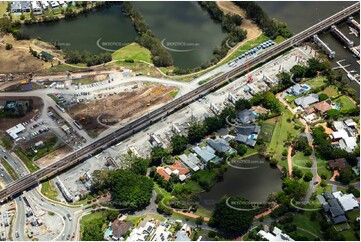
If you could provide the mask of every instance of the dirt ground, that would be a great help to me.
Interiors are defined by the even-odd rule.
[[[66,145],[62,147],[47,155],[39,159],[34,162],[35,164],[36,165],[41,168],[49,165],[55,161],[56,160],[58,160],[64,157],[72,151],[72,149],[68,146]]]
[[[30,99],[33,100],[33,107],[31,111],[27,113],[24,117],[20,118],[2,118],[0,124],[0,132],[4,132],[8,129],[20,123],[27,121],[37,115],[40,114],[44,106],[43,100],[41,98],[37,97],[0,97],[0,103],[4,103],[4,101],[11,100],[22,100],[26,101]]]
[[[261,34],[262,31],[259,28],[252,20],[246,18],[246,12],[242,9],[241,9],[233,3],[230,1],[217,1],[217,5],[221,8],[220,9],[226,13],[235,14],[239,15],[243,18],[243,22],[241,26],[240,27],[245,30],[247,31],[247,36],[246,41],[247,41],[256,37]]]
[[[30,72],[34,72],[45,69],[47,69],[52,65],[49,63],[47,63],[32,56],[29,51],[30,40],[15,41],[13,37],[9,35],[2,35],[0,38],[0,73],[9,73]],[[5,50],[5,43],[11,43],[14,47],[10,50]]]
[[[109,125],[120,124],[124,124],[134,117],[138,117],[143,114],[152,109],[157,105],[162,104],[172,99],[170,92],[176,89],[176,87],[159,85],[148,85],[130,92],[125,92],[114,95],[98,100],[93,101],[89,103],[83,103],[75,105],[69,108],[68,112],[72,118],[76,120],[92,135],[97,135],[106,129],[107,127],[101,124]]]

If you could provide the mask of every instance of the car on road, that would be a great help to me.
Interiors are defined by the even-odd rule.
[[[317,181],[312,184],[316,185],[318,184],[318,181]]]
[[[15,233],[15,237],[18,238],[19,238],[19,234],[17,230]]]
[[[3,158],[7,160],[8,159],[6,155],[4,155]]]
[[[70,222],[71,220],[72,222],[72,218],[70,214],[67,214],[67,216]]]

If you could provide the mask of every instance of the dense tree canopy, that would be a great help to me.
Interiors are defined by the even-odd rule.
[[[188,138],[182,135],[174,135],[171,137],[171,141],[172,151],[173,155],[178,155],[182,153],[182,152],[186,150],[188,143]]]
[[[189,127],[188,132],[188,139],[189,143],[194,143],[199,141],[204,137],[207,132],[207,129],[205,125],[201,123],[194,123]]]
[[[160,147],[153,147],[150,154],[151,158],[151,166],[159,166],[161,163],[162,158],[166,156],[168,154],[167,152],[164,148]]]
[[[132,173],[133,172],[140,175],[146,175],[147,169],[149,165],[149,161],[146,159],[136,157],[132,162],[131,169]]]
[[[252,224],[255,213],[256,214],[257,210],[252,207],[249,201],[243,198],[237,197],[232,197],[228,198],[226,197],[216,204],[214,211],[209,223],[210,226],[214,227],[223,232],[232,234],[232,235],[236,236],[244,234],[249,228]],[[239,210],[243,208],[245,210]]]

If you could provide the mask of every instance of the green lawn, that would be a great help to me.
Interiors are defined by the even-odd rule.
[[[270,142],[272,138],[273,133],[275,126],[275,125],[270,123],[266,123],[264,122],[261,126],[261,130],[259,135],[258,138],[260,140],[262,140],[266,142]]]
[[[179,91],[178,89],[176,90],[174,90],[170,92],[171,97],[175,98],[177,95]]]
[[[24,163],[29,170],[30,172],[34,172],[38,170],[39,169],[25,154],[19,149],[15,149],[14,152]]]
[[[323,160],[319,158],[317,158],[317,171],[318,175],[326,174],[328,180],[329,179],[332,177],[333,173],[333,172],[327,169],[328,165],[327,161]]]
[[[319,94],[323,93],[327,95],[331,98],[333,98],[337,96],[338,94],[338,92],[337,87],[336,87],[332,85],[327,87],[324,90],[319,92],[318,94]]]
[[[49,181],[45,181],[47,182],[43,182],[41,188],[41,193],[45,196],[52,200],[59,201],[58,197],[57,199],[58,193],[53,183]]]
[[[143,47],[136,43],[132,43],[128,45],[123,47],[116,51],[112,54],[112,59],[115,60],[124,60],[128,59],[135,60],[142,60],[151,63],[151,54],[149,50]]]
[[[326,77],[322,76],[320,76],[315,78],[314,78],[307,81],[306,84],[308,84],[312,86],[314,88],[321,87],[327,85],[324,81],[326,80]]]
[[[293,95],[287,95],[284,99],[289,103],[293,103],[293,102],[297,97]]]
[[[10,166],[8,162],[5,160],[6,159],[0,158],[1,162],[2,165],[13,180],[15,180],[19,178],[19,176],[15,171],[12,166]]]
[[[312,164],[312,160],[308,157],[303,154],[303,152],[296,152],[296,153],[292,158],[292,162],[293,166],[298,167],[303,173],[304,174],[308,172],[311,172],[311,168],[309,168],[308,169],[307,164],[310,163]]]
[[[73,71],[81,69],[82,68],[78,68],[64,64],[59,64],[61,65],[55,65],[49,69],[50,71],[57,72],[69,71]],[[86,67],[86,64],[73,64],[78,66],[81,67]]]
[[[85,78],[81,79],[73,80],[73,83],[76,83],[84,85],[91,84],[97,82],[92,78]]]
[[[282,105],[281,106],[281,111],[282,115],[275,118],[274,118],[270,119],[270,123],[274,123],[274,120],[276,119],[277,121],[274,129],[272,138],[267,151],[272,154],[273,154],[273,158],[274,158],[279,161],[281,161],[282,156],[282,152],[286,149],[284,142],[289,140],[292,137],[296,137],[299,133],[300,131],[295,129],[295,124],[293,121],[289,122],[287,120],[288,118],[292,118],[293,114],[286,108]],[[283,167],[287,168],[287,160],[285,160],[281,162]]]
[[[2,17],[5,12],[6,14],[7,5],[8,7],[8,2],[0,2],[0,16]]]
[[[356,108],[356,106],[350,99],[350,98],[344,95],[343,95],[338,98],[334,100],[337,103],[341,106],[341,111],[346,111],[351,109]]]
[[[48,96],[52,98],[55,102],[58,102],[59,100],[59,98],[53,94],[47,94]]]
[[[205,209],[201,207],[198,207],[196,212],[194,214],[198,215],[199,216],[210,218],[212,215],[212,211]]]
[[[319,222],[317,219],[313,221],[310,218],[312,212],[306,211],[302,214],[296,214],[293,220],[293,224],[294,224],[298,227],[302,228],[313,233],[317,235],[321,238],[321,230]]]
[[[2,144],[5,149],[10,149],[12,148],[12,144],[10,140],[6,137],[0,136],[0,140]]]

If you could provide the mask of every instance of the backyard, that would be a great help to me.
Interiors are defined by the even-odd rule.
[[[334,101],[340,105],[341,109],[341,111],[346,111],[356,108],[356,105],[352,102],[350,98],[344,95],[343,95],[338,98],[334,100]]]
[[[327,87],[322,91],[318,92],[318,94],[322,94],[322,93],[327,95],[331,98],[335,98],[338,94],[338,92],[337,87],[336,87],[332,85],[331,85]]]
[[[309,84],[312,88],[316,88],[321,87],[327,85],[324,81],[326,80],[326,77],[322,76],[318,76],[320,77],[316,77],[307,81],[306,80],[306,84]]]

